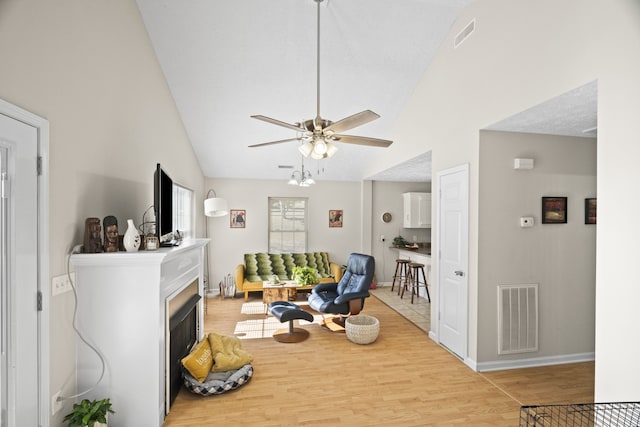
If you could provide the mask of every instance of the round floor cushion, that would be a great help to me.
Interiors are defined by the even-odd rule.
[[[224,393],[236,389],[249,382],[253,374],[253,368],[251,364],[247,364],[236,370],[221,372],[213,372],[208,375],[204,382],[199,382],[185,369],[183,369],[184,383],[188,390],[196,394],[208,396]]]

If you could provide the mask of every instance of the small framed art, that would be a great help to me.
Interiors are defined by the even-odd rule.
[[[246,210],[232,210],[234,209],[230,210],[230,227],[233,228],[245,228],[246,224]]]
[[[542,224],[562,224],[567,223],[567,197],[542,197]]]
[[[343,211],[341,210],[329,210],[329,227],[342,227],[343,221]]]
[[[597,198],[585,198],[585,224],[597,224]]]

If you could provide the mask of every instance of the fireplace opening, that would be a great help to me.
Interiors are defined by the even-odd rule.
[[[174,401],[182,385],[182,370],[181,361],[191,350],[198,340],[198,333],[199,329],[198,320],[198,304],[201,299],[199,294],[194,294],[189,290],[193,286],[189,286],[179,294],[179,298],[174,298],[170,303],[170,307],[174,302],[185,301],[169,318],[168,355],[168,363],[167,386],[168,401],[166,407],[167,414],[170,407]],[[189,298],[184,301],[185,296]],[[197,293],[197,283],[195,287]]]

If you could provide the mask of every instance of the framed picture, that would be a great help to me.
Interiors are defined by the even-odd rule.
[[[585,198],[585,224],[597,224],[597,198]]]
[[[342,227],[343,221],[343,211],[341,210],[329,210],[329,227]]]
[[[230,227],[233,228],[245,228],[246,224],[246,210],[232,210],[234,209],[230,210]]]
[[[542,197],[542,224],[560,224],[567,223],[567,197]]]

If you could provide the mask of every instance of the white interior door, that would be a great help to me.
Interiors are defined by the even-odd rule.
[[[464,360],[466,356],[467,349],[468,319],[468,215],[469,203],[468,199],[469,175],[468,164],[438,173],[439,191],[439,244],[438,271],[439,279],[438,284],[439,306],[439,342]]]
[[[0,113],[0,152],[2,156],[1,187],[0,241],[1,253],[1,306],[0,327],[2,351],[0,375],[0,401],[2,405],[1,426],[39,426],[38,303],[38,185],[37,179],[38,129]]]

